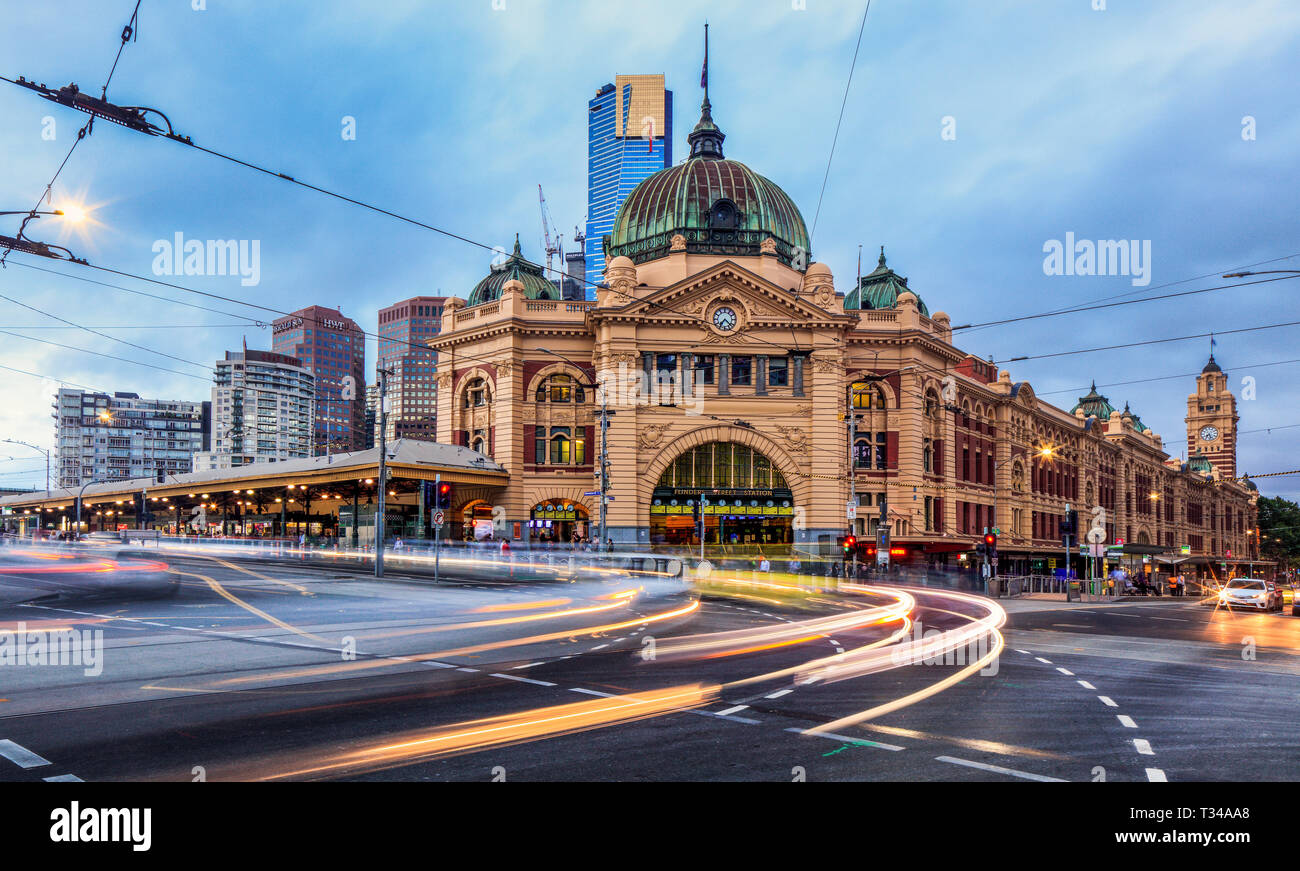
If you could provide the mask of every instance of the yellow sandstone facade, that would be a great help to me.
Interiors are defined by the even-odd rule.
[[[707,99],[686,161],[647,178],[628,196],[605,243],[608,267],[592,302],[555,300],[541,269],[516,252],[469,295],[473,306],[450,298],[432,348],[438,352],[438,440],[472,448],[492,458],[510,473],[505,488],[459,489],[452,522],[493,519],[497,533],[522,543],[598,536],[601,448],[608,460],[607,538],[639,547],[699,547],[696,505],[702,500],[705,545],[755,545],[771,551],[832,549],[847,530],[872,541],[883,514],[896,562],[956,565],[987,528],[998,527],[1001,573],[1036,571],[1065,556],[1058,525],[1069,507],[1078,512],[1079,535],[1132,546],[1155,557],[1181,559],[1184,544],[1191,550],[1185,566],[1244,562],[1250,556],[1255,490],[1235,475],[1235,449],[1185,464],[1163,452],[1161,439],[1128,410],[1118,411],[1093,389],[1071,412],[1037,398],[1032,386],[955,347],[949,316],[929,309],[884,259],[855,286],[811,258],[802,216],[777,185],[723,154]],[[1202,398],[1221,373],[1212,361],[1197,383]],[[1202,402],[1189,401],[1189,424],[1204,428]],[[1214,383],[1215,397],[1226,397],[1225,379]],[[601,405],[611,412],[602,438]]]

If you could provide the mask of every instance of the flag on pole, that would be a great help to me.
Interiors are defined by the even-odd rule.
[[[708,25],[706,22],[705,27],[705,52],[700,85],[707,93],[708,83]]]

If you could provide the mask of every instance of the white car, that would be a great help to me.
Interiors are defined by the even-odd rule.
[[[1265,611],[1276,610],[1279,598],[1275,590],[1270,589],[1271,584],[1261,579],[1234,578],[1218,593],[1218,604],[1227,607],[1247,607]]]

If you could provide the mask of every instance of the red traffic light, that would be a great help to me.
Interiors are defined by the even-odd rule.
[[[853,548],[856,544],[856,536],[850,535],[845,538],[844,542],[844,546],[846,549]]]
[[[997,542],[997,536],[991,533],[986,533],[983,538],[984,544],[991,546],[995,546]]]
[[[439,495],[445,495],[449,493],[451,489],[451,485],[447,483],[441,483],[439,486]]]

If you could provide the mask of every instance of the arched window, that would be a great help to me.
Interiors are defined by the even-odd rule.
[[[857,468],[865,468],[869,469],[871,466],[871,448],[870,443],[867,439],[859,438],[854,442],[854,466]]]
[[[537,402],[564,403],[585,403],[585,391],[582,385],[571,376],[566,374],[555,374],[543,380],[537,388],[535,398]]]
[[[550,463],[557,465],[568,465],[571,461],[571,450],[572,444],[567,432],[567,428],[556,428],[562,431],[553,432],[550,442]]]
[[[472,450],[479,453],[484,453],[485,443],[483,437],[476,437],[470,446]]]
[[[663,472],[657,486],[685,488],[748,488],[782,490],[789,489],[786,480],[769,458],[746,445],[728,442],[714,442],[697,446],[678,456]]]
[[[883,390],[877,385],[866,382],[854,382],[850,387],[850,391],[852,406],[857,409],[883,409],[887,407]]]
[[[463,408],[473,408],[485,406],[491,401],[490,391],[485,380],[481,378],[474,378],[468,382],[464,390],[463,403]]]

